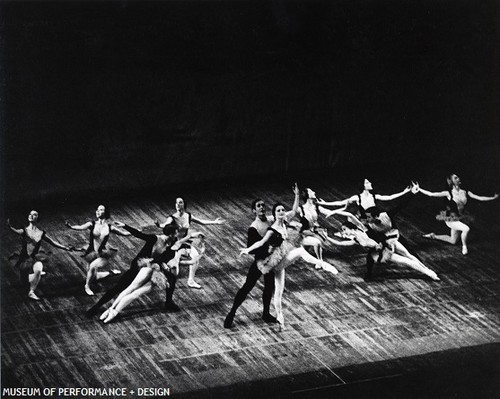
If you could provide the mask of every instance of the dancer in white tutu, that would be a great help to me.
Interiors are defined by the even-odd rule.
[[[241,254],[248,254],[256,249],[269,244],[269,254],[266,258],[257,260],[257,265],[262,274],[266,274],[272,270],[275,272],[275,286],[274,303],[276,311],[276,317],[281,331],[284,327],[284,319],[282,311],[282,295],[284,290],[285,276],[285,269],[299,259],[321,266],[321,268],[334,274],[338,273],[335,267],[311,255],[301,246],[302,236],[299,232],[301,226],[300,223],[292,223],[291,221],[296,214],[299,202],[299,190],[296,183],[293,188],[295,195],[295,200],[291,211],[286,212],[284,205],[280,203],[276,203],[273,208],[274,223],[270,226],[262,239],[251,246],[247,248],[241,249]]]

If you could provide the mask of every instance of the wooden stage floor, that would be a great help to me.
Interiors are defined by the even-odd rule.
[[[244,280],[252,258],[238,256],[238,249],[245,245],[247,227],[251,221],[250,202],[257,196],[266,199],[269,210],[276,199],[292,205],[291,182],[268,181],[263,183],[223,184],[202,190],[182,192],[190,212],[202,218],[224,217],[228,222],[222,226],[200,226],[207,236],[207,252],[197,276],[204,289],[188,289],[186,282],[187,270],[182,270],[174,298],[183,310],[177,313],[161,313],[160,304],[164,299],[164,281],[150,294],[134,303],[115,322],[105,325],[96,318],[89,319],[83,314],[117,278],[111,277],[97,284],[95,297],[88,297],[83,290],[85,265],[78,253],[67,253],[44,245],[51,252],[44,276],[38,290],[44,300],[35,303],[20,296],[17,272],[9,255],[19,249],[19,238],[5,228],[2,235],[1,301],[2,387],[124,387],[135,391],[138,387],[171,388],[172,397],[330,397],[337,394],[346,397],[434,397],[468,397],[467,387],[485,397],[498,397],[500,318],[499,285],[500,268],[499,225],[499,203],[471,204],[470,209],[476,216],[470,235],[469,256],[461,256],[460,247],[422,239],[421,234],[432,230],[445,233],[445,228],[433,219],[440,201],[419,194],[399,216],[399,226],[414,252],[441,277],[441,282],[433,282],[409,270],[389,265],[377,268],[374,281],[364,282],[364,254],[361,249],[329,248],[324,256],[342,272],[335,277],[302,262],[288,268],[284,304],[287,328],[282,332],[260,320],[262,283],[258,284],[238,311],[233,329],[223,329],[222,322]],[[87,232],[70,231],[63,222],[82,223],[92,218],[100,198],[80,204],[62,199],[40,209],[40,225],[59,241],[79,245],[86,243]],[[111,201],[112,218],[154,232],[154,218],[162,219],[173,211],[173,202],[178,193],[166,193],[161,196],[128,197]],[[322,199],[341,199],[360,191],[362,181],[332,184],[327,178],[308,181]],[[112,236],[109,243],[119,249],[113,265],[125,270],[143,242],[133,238]],[[9,210],[11,222],[16,227],[24,226],[29,208]],[[391,193],[402,189],[374,181],[379,193]],[[324,221],[331,233],[339,227],[339,219]]]

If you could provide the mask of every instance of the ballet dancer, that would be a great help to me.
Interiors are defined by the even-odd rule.
[[[300,223],[294,224],[290,223],[293,218],[296,214],[299,202],[299,191],[297,185],[294,186],[295,199],[293,207],[291,212],[286,212],[283,204],[277,202],[273,207],[274,222],[268,229],[263,238],[249,247],[240,250],[240,255],[245,255],[265,245],[269,245],[269,254],[266,258],[257,260],[257,265],[261,273],[265,275],[272,270],[275,272],[275,284],[274,303],[276,311],[276,316],[279,326],[280,332],[284,327],[284,319],[282,311],[282,295],[284,290],[285,276],[285,268],[292,264],[300,258],[309,263],[322,266],[321,268],[334,274],[339,273],[333,266],[309,254],[300,244],[302,238],[298,231],[300,228]]]
[[[33,300],[40,301],[39,297],[35,292],[43,274],[45,275],[43,263],[47,258],[40,254],[40,248],[43,240],[44,241],[57,248],[69,251],[75,250],[72,246],[63,245],[47,235],[46,232],[38,227],[39,215],[37,211],[33,210],[28,214],[28,226],[24,228],[19,229],[12,227],[8,218],[7,225],[11,231],[21,236],[21,251],[15,266],[19,268],[20,276],[20,280],[23,290],[26,290],[28,298]]]
[[[318,205],[318,201],[314,190],[307,188],[303,193],[304,204],[298,208],[298,212],[302,226],[301,231],[303,237],[302,244],[305,247],[312,247],[317,258],[323,261],[323,250],[325,246],[330,240],[326,228],[322,228],[319,223],[319,215],[320,213],[328,217],[335,215],[350,217],[351,213],[346,211],[347,205],[342,206],[334,210],[330,210]],[[321,268],[320,266],[316,265],[316,268]]]
[[[136,237],[144,240],[145,244],[136,257],[132,260],[130,268],[124,273],[120,277],[117,283],[102,296],[97,303],[90,308],[86,313],[87,317],[91,317],[97,314],[97,313],[102,306],[117,296],[131,284],[137,276],[140,270],[140,260],[146,258],[146,259],[153,258],[153,254],[161,253],[162,246],[166,246],[167,238],[167,233],[170,233],[172,225],[164,226],[162,232],[163,234],[159,236],[152,234],[146,234],[128,225],[123,225],[123,229],[127,231]],[[165,310],[178,311],[179,307],[173,302],[172,298],[177,278],[178,270],[172,269],[164,272],[168,282],[166,289],[166,293]],[[189,235],[183,238],[187,240],[191,238]],[[122,226],[121,222],[118,227]]]
[[[85,230],[90,230],[89,244],[83,256],[88,263],[85,287],[84,287],[86,294],[93,297],[94,293],[89,285],[94,281],[102,279],[112,274],[116,275],[121,273],[116,268],[109,271],[98,271],[109,263],[109,259],[113,257],[117,249],[106,247],[109,238],[112,233],[123,236],[130,236],[130,233],[118,229],[109,223],[110,214],[109,209],[103,205],[99,205],[96,210],[96,219],[81,225],[71,225],[67,220],[64,224],[71,229],[80,231]]]
[[[179,227],[181,235],[186,235],[191,224],[191,223],[195,223],[203,225],[219,225],[225,223],[225,220],[221,218],[217,218],[213,220],[200,219],[187,212],[184,199],[178,196],[175,203],[176,212],[169,216],[165,222],[161,224],[157,219],[155,223],[159,228],[169,224],[174,223]],[[192,247],[190,252],[191,259],[187,259],[185,258],[181,259],[181,264],[189,265],[189,274],[187,283],[188,287],[193,288],[200,289],[201,285],[195,281],[196,272],[199,267],[199,259],[201,255],[196,247]],[[198,260],[193,262],[193,258]]]
[[[239,308],[262,275],[257,266],[257,260],[265,258],[268,254],[268,245],[264,245],[251,253],[254,255],[254,260],[249,268],[245,282],[236,295],[232,307],[224,321],[224,328],[231,328],[237,309]],[[262,239],[268,229],[273,222],[272,218],[266,215],[266,206],[264,200],[258,198],[253,201],[251,205],[251,209],[255,216],[255,218],[248,229],[247,234],[247,248]],[[263,310],[262,319],[267,323],[276,323],[276,318],[270,314],[270,306],[271,300],[274,290],[274,272],[272,271],[264,275],[264,286],[262,298],[263,306]]]
[[[453,245],[457,243],[460,235],[462,246],[462,255],[468,255],[467,238],[471,228],[463,221],[467,219],[465,211],[465,207],[469,198],[480,201],[491,201],[497,199],[499,195],[496,193],[492,196],[483,196],[477,195],[467,190],[461,189],[461,180],[456,174],[452,174],[447,177],[447,182],[449,187],[447,191],[433,192],[420,188],[420,192],[430,197],[447,197],[446,209],[438,214],[436,219],[443,221],[450,229],[450,235],[437,235],[433,232],[424,235],[423,237],[438,240],[449,243]]]
[[[348,240],[341,241],[331,238],[331,241],[338,245],[343,246],[359,245],[370,250],[367,255],[367,264],[368,270],[366,278],[368,281],[372,276],[373,265],[390,262],[400,265],[409,267],[427,276],[436,282],[440,280],[436,273],[427,267],[417,258],[413,255],[398,241],[399,233],[397,229],[390,229],[381,235],[377,234],[375,239],[370,236],[370,231],[366,231],[349,221],[345,221],[342,226],[342,236]],[[369,220],[372,218],[371,211],[371,207],[367,211]]]
[[[354,195],[346,199],[337,201],[327,202],[319,199],[318,204],[324,206],[345,206],[355,204],[357,205],[357,214],[355,214],[356,218],[362,220],[365,218],[364,211],[369,208],[377,205],[377,201],[390,201],[399,198],[411,191],[410,185],[400,192],[390,195],[373,194],[373,187],[371,182],[365,178],[364,183],[364,189],[360,194]]]
[[[183,241],[177,241],[178,228],[174,225],[168,225],[163,228],[162,234],[158,235],[145,234],[135,229],[120,222],[114,222],[117,226],[125,228],[133,235],[146,241],[147,251],[141,250],[140,254],[134,259],[139,269],[138,273],[130,284],[120,293],[111,306],[99,317],[105,323],[109,323],[133,301],[150,292],[154,284],[153,279],[155,271],[163,271],[168,280],[167,291],[166,308],[177,312],[180,308],[173,302],[172,298],[175,287],[179,266],[180,254],[176,253]]]

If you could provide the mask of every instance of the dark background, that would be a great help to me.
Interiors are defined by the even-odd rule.
[[[423,173],[435,188],[444,189],[444,175],[432,175],[436,169],[463,174],[481,194],[483,177],[499,174],[498,102],[499,44],[499,1],[397,0],[392,1],[331,0],[325,1],[226,1],[0,2],[2,25],[2,186],[6,202],[101,191],[148,190],[183,183],[238,181],[257,176],[289,176],[310,171],[329,173],[391,171],[387,179],[422,179]]]

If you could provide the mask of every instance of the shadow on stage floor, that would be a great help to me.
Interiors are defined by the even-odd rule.
[[[259,381],[248,384],[231,386],[213,390],[195,392],[178,396],[184,399],[207,398],[279,398],[302,399],[349,398],[359,399],[376,398],[392,399],[449,398],[459,399],[480,398],[497,398],[500,394],[500,344],[488,344],[467,348],[439,352],[382,362],[369,363],[340,370],[356,376],[357,380],[347,383],[323,380],[321,385],[307,389],[300,389],[301,381],[309,385],[311,381],[317,380],[320,373],[316,372],[296,375],[291,383],[290,378]]]

